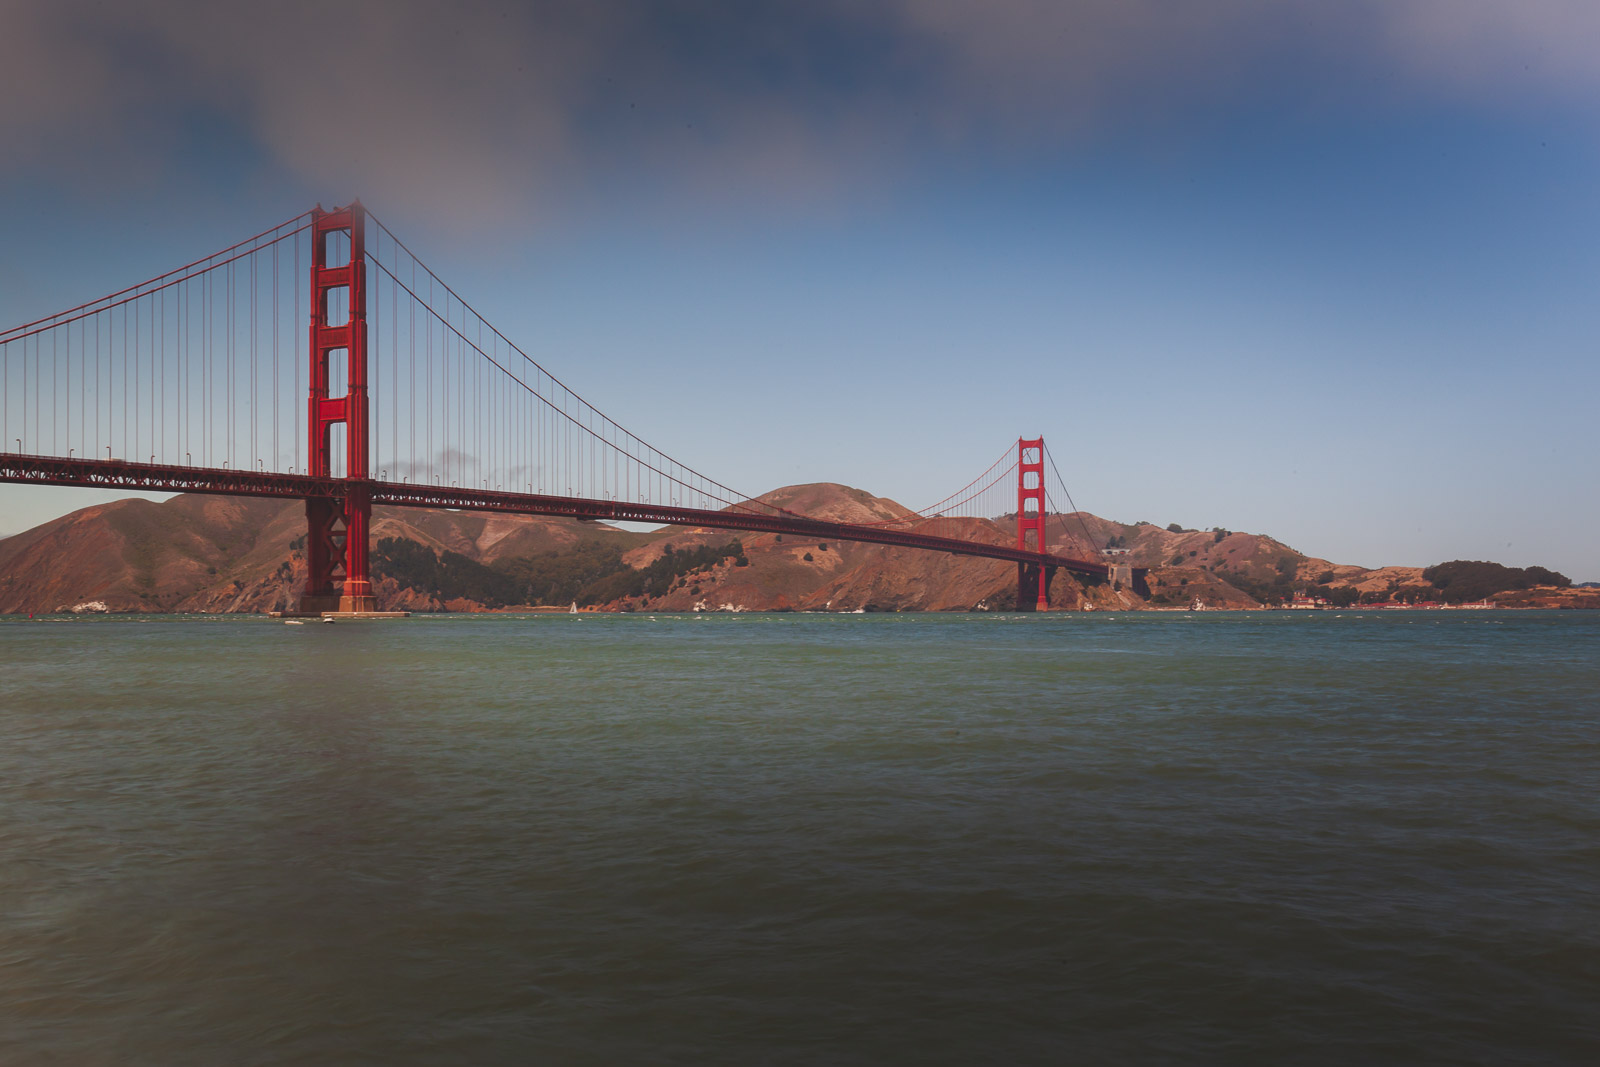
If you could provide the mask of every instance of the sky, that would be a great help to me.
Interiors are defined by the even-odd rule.
[[[800,482],[841,481],[918,508],[964,485],[1018,436],[1043,435],[1078,506],[1111,519],[1265,532],[1310,555],[1368,566],[1485,558],[1600,581],[1600,432],[1600,6],[1589,0],[936,0],[488,4],[388,1],[257,4],[0,0],[0,326],[21,323],[165,271],[308,209],[360,198],[504,332],[623,425],[688,464],[749,493]],[[0,533],[13,533],[101,498],[92,491],[0,485]]]

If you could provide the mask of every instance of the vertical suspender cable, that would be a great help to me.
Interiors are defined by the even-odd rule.
[[[281,458],[279,451],[279,396],[282,384],[279,375],[279,251],[278,242],[274,241],[272,248],[271,320],[272,324],[272,389],[272,468],[277,471]]]
[[[201,466],[209,466],[211,454],[210,444],[212,415],[211,416],[210,361],[212,304],[211,297],[211,279],[209,273],[201,278],[200,341],[200,396],[199,407]]]
[[[250,354],[250,390],[249,394],[250,412],[250,466],[254,469],[258,467],[259,451],[257,431],[258,420],[257,413],[257,272],[257,256],[253,254],[249,258],[250,268],[249,326],[250,332],[249,350]]]
[[[417,470],[416,451],[417,423],[416,418],[415,359],[415,314],[416,300],[413,296],[408,302],[408,344],[409,348],[408,363],[408,400],[410,407],[410,419],[409,423],[411,472],[414,478]],[[412,273],[412,292],[415,293],[415,265],[413,260]]]
[[[381,290],[379,284],[366,287],[372,311],[370,321],[377,336],[376,355],[368,357],[373,376],[369,380],[369,394],[373,386],[379,387],[380,398],[382,384],[381,375],[382,335],[380,302]],[[374,462],[369,465],[368,475],[381,468],[381,403],[377,405],[370,405],[369,452]],[[375,234],[372,256],[376,257],[377,234]],[[353,302],[350,310],[353,330]],[[369,353],[375,347],[369,344]]]
[[[131,409],[132,413],[132,450],[126,459],[137,460],[141,451],[141,444],[139,435],[141,399],[140,390],[140,365],[143,357],[140,321],[140,301],[136,300],[131,304],[133,312],[133,352],[131,357],[133,389]]]
[[[391,276],[391,349],[392,353],[390,386],[392,439],[391,445],[393,472],[398,477],[400,457],[398,438],[399,421],[398,416],[399,375],[398,330],[398,311],[399,294]],[[391,247],[391,259],[394,260],[394,253]]]
[[[227,301],[225,323],[225,366],[226,416],[224,426],[226,441],[224,456],[226,466],[232,468],[236,466],[235,457],[236,382],[234,361],[235,355],[235,283],[234,266],[231,262],[226,266],[225,277]]]
[[[165,289],[162,289],[158,298],[160,327],[159,332],[159,341],[152,341],[157,353],[157,392],[159,399],[156,423],[160,429],[159,450],[162,463],[169,459],[167,452],[166,390],[165,373],[166,353],[165,334],[166,328]]]
[[[128,307],[124,305],[123,312],[122,355],[123,385],[122,395],[123,405],[122,436],[122,452],[124,459],[129,455],[128,438],[128,382],[129,378],[128,369]]]
[[[300,427],[300,412],[304,403],[301,390],[300,370],[302,362],[297,355],[291,357],[294,382],[291,398],[293,417],[292,433],[294,452],[294,469],[306,474],[306,470],[301,463],[302,434]],[[293,249],[293,290],[294,314],[292,322],[291,337],[296,337],[305,326],[301,318],[300,293],[301,276],[300,259],[300,239],[295,237]],[[298,352],[298,342],[294,346]]]

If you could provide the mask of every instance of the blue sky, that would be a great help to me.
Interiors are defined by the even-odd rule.
[[[1044,434],[1079,505],[1110,518],[1267,532],[1310,554],[1371,566],[1475,558],[1552,566],[1579,580],[1600,580],[1595,425],[1600,327],[1600,7],[1567,1],[1413,0],[1350,4],[885,0],[879,4],[280,4],[256,13],[174,1],[109,12],[90,4],[6,4],[0,83],[0,323],[20,322],[160,272],[308,208],[360,196],[507,334],[622,423],[685,462],[751,493],[798,481],[840,480],[918,507],[967,482],[1018,434]],[[83,491],[0,487],[0,532],[13,532],[94,500]],[[308,38],[310,22],[357,29]]]

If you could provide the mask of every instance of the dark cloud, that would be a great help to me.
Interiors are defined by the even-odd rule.
[[[426,3],[419,0],[290,0],[269,4],[155,0],[134,4],[0,0],[0,129],[5,171],[86,182],[95,175],[169,180],[192,169],[195,127],[229,130],[272,168],[336,197],[351,189],[398,212],[421,208],[468,222],[538,213],[586,184],[650,180],[671,189],[712,196],[746,190],[790,199],[829,198],[869,174],[890,172],[925,151],[1053,146],[1136,111],[1176,112],[1284,90],[1266,82],[1300,57],[1331,70],[1379,70],[1409,85],[1498,99],[1524,89],[1586,101],[1599,88],[1600,6],[1584,0],[1362,0],[1336,5],[1310,0],[889,0],[876,6],[850,3]]]
[[[368,196],[411,206],[423,200],[485,217],[525,201],[528,189],[570,158],[570,103],[599,61],[592,49],[604,45],[604,26],[581,7],[535,10],[363,0],[328,3],[302,0],[256,5],[160,1],[131,5],[9,3],[4,22],[19,29],[0,45],[0,129],[18,148],[17,160],[24,168],[46,162],[95,171],[107,162],[165,154],[169,172],[182,171],[194,161],[171,157],[178,146],[194,150],[174,128],[199,121],[234,129],[288,174],[331,190],[364,189]]]

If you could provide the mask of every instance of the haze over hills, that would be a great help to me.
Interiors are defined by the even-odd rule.
[[[578,603],[603,610],[742,610],[905,611],[1010,610],[1015,604],[1016,572],[1012,563],[880,545],[800,540],[793,536],[676,527],[639,534],[576,520],[377,507],[372,526],[374,591],[383,610],[470,610]],[[164,502],[128,499],[88,507],[0,541],[0,613],[82,612],[263,612],[293,607],[305,580],[304,511],[298,502],[182,494]],[[1049,518],[1050,551],[1080,558],[1109,558],[1148,570],[1148,597],[1122,585],[1058,572],[1050,585],[1049,607],[1062,610],[1173,607],[1247,608],[1277,602],[1303,589],[1337,603],[1441,596],[1422,567],[1361,568],[1306,556],[1266,535],[1119,523],[1083,512]],[[878,523],[909,519],[913,513],[894,501],[839,484],[785,486],[760,499],[791,511],[843,523]],[[911,529],[1008,545],[1015,533],[1003,518],[915,520]],[[1536,606],[1600,606],[1600,590],[1529,588],[1499,595],[1501,601]]]

